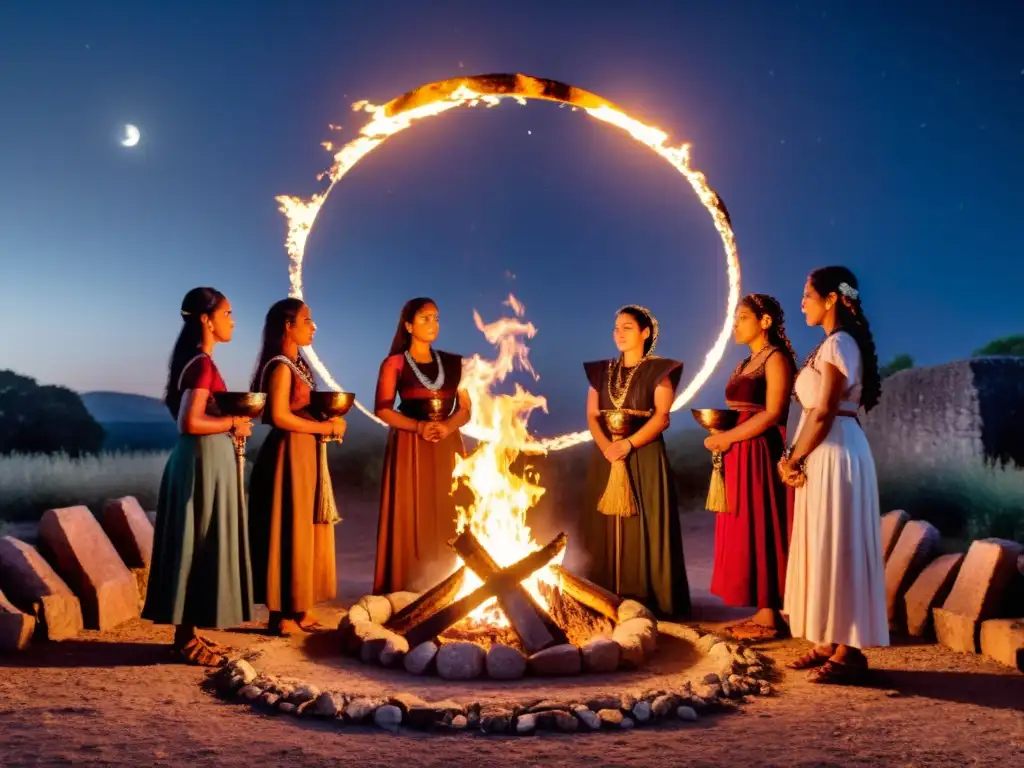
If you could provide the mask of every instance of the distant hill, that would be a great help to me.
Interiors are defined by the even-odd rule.
[[[169,450],[174,447],[178,437],[176,425],[163,402],[157,398],[141,395],[106,391],[82,393],[80,397],[93,418],[103,426],[108,434],[103,448],[108,451],[132,451]],[[352,447],[383,444],[387,431],[372,423],[360,413],[354,412],[349,415],[348,445]],[[264,425],[256,425],[253,436],[250,440],[250,450],[258,447],[269,430]]]
[[[157,398],[142,395],[103,391],[79,394],[83,403],[94,419],[102,424],[117,422],[142,423],[174,423],[165,404]]]

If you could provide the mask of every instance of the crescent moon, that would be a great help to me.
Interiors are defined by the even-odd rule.
[[[134,147],[139,143],[141,136],[139,129],[135,125],[129,124],[124,125],[124,138],[122,138],[120,142],[123,147]]]

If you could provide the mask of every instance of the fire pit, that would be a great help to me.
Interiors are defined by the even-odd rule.
[[[529,674],[553,676],[638,668],[656,647],[657,624],[652,612],[636,601],[623,599],[551,562],[563,554],[568,538],[560,533],[550,543],[505,568],[500,568],[471,530],[466,529],[450,544],[464,563],[452,575],[422,594],[403,592],[382,596],[366,596],[352,607],[339,626],[343,650],[367,663],[393,667],[403,666],[409,673],[421,675],[433,672],[446,679],[471,679],[484,675],[505,681]],[[536,598],[524,585],[528,579],[543,570],[536,582]],[[466,582],[472,573],[482,585],[466,592]],[[501,613],[484,610],[490,601],[496,601]]]

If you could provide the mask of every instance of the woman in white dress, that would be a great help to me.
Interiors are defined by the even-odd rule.
[[[881,392],[875,344],[860,301],[857,280],[850,270],[839,266],[819,268],[808,276],[801,304],[808,326],[820,326],[827,336],[809,356],[795,383],[795,395],[803,409],[794,446],[778,466],[785,482],[796,487],[794,517],[784,603],[792,635],[816,643],[814,648],[789,666],[794,669],[811,669],[810,680],[822,683],[856,682],[868,668],[862,648],[884,646],[889,643],[876,469],[868,442],[857,419],[858,408],[869,410],[877,404]]]

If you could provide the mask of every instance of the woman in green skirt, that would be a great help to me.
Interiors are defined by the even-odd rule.
[[[176,628],[172,652],[186,662],[207,667],[225,664],[224,649],[196,634],[196,628],[226,628],[252,619],[252,582],[245,507],[240,497],[232,435],[247,436],[251,433],[250,419],[219,415],[213,395],[227,389],[211,357],[215,344],[230,341],[235,327],[229,300],[213,288],[195,288],[184,297],[181,308],[183,325],[170,360],[165,401],[178,426],[180,437],[167,462],[160,487],[152,559],[143,617],[159,624],[173,624]]]
[[[658,323],[648,309],[633,304],[618,310],[613,338],[620,353],[617,358],[583,364],[590,384],[587,405],[588,424],[596,446],[588,472],[582,536],[590,559],[590,579],[624,597],[636,599],[662,617],[687,617],[691,611],[676,491],[663,437],[682,370],[682,362],[653,356],[658,337]]]

